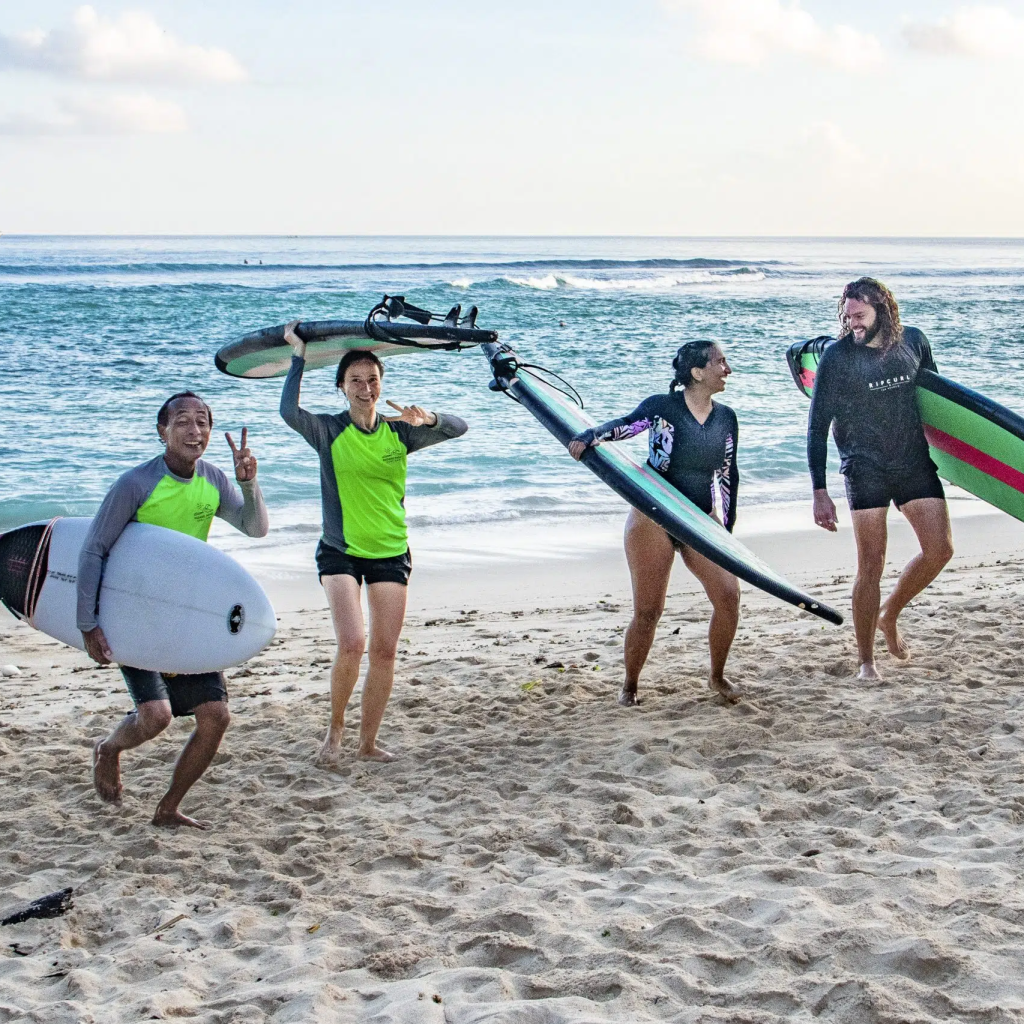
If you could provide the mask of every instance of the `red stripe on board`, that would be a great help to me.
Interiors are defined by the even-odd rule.
[[[932,426],[925,425],[925,435],[930,445],[945,453],[954,457],[1006,484],[1017,491],[1024,494],[1024,474],[974,447]]]

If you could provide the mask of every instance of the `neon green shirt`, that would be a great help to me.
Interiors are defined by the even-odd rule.
[[[404,502],[408,453],[464,434],[469,427],[460,418],[438,413],[436,426],[415,426],[379,417],[374,431],[361,430],[346,412],[336,415],[311,413],[299,407],[299,393],[304,361],[294,357],[281,397],[281,417],[315,449],[320,457],[323,524],[323,541],[338,550],[360,558],[389,558],[403,555],[408,549]]]

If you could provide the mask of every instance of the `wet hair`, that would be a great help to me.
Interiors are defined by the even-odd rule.
[[[371,352],[363,350],[354,350],[346,353],[339,362],[336,379],[336,387],[341,389],[344,383],[346,373],[351,366],[360,361],[370,362],[376,366],[382,379],[385,371],[384,365],[378,357]]]
[[[206,410],[211,428],[212,428],[214,420],[212,411],[207,403],[199,396],[191,391],[187,390],[175,394],[169,397],[161,407],[157,415],[157,423],[158,427],[167,427],[170,419],[171,406],[176,400],[184,398],[193,398],[201,402]]]
[[[672,364],[675,376],[670,385],[670,392],[687,386],[695,382],[691,372],[693,368],[703,368],[707,366],[715,343],[710,341],[694,341],[683,344],[678,350]]]
[[[862,277],[846,285],[838,302],[837,309],[843,335],[847,336],[851,333],[844,311],[845,302],[850,299],[868,303],[874,308],[877,317],[876,334],[881,340],[882,352],[889,352],[903,341],[903,329],[900,319],[898,305],[892,293],[885,285],[873,278]]]

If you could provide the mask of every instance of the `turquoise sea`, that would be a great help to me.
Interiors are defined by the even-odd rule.
[[[362,318],[383,293],[404,294],[417,305],[443,312],[456,303],[480,306],[479,325],[495,329],[527,359],[557,371],[577,387],[596,420],[627,412],[644,396],[667,387],[673,353],[681,341],[707,337],[723,344],[735,372],[722,399],[736,409],[740,420],[741,508],[793,508],[808,492],[803,441],[807,404],[792,385],[783,354],[793,340],[835,331],[835,300],[844,282],[867,273],[885,280],[898,296],[904,320],[928,333],[942,372],[1024,413],[1024,240],[955,239],[99,237],[2,236],[0,240],[0,409],[0,529],[59,514],[91,514],[117,474],[156,453],[155,412],[168,393],[189,388],[203,394],[214,409],[217,429],[207,457],[227,468],[231,460],[220,430],[248,426],[278,541],[313,537],[319,530],[317,463],[313,453],[277,416],[281,380],[239,382],[216,371],[212,356],[221,345],[253,329],[292,319]],[[489,371],[478,350],[457,354],[413,354],[389,360],[384,397],[458,413],[472,425],[466,438],[411,458],[407,504],[411,528],[602,519],[621,510],[621,503],[509,399],[488,390]],[[320,412],[340,408],[331,373],[308,374],[302,402]]]

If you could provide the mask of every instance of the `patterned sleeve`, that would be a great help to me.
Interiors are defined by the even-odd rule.
[[[722,506],[722,520],[727,531],[732,532],[736,522],[739,478],[737,459],[738,437],[738,422],[733,411],[731,426],[726,438],[724,463],[719,473],[719,483]]]
[[[628,415],[611,420],[581,432],[572,440],[578,440],[588,447],[607,441],[620,441],[637,435],[651,428],[654,421],[654,414],[651,408],[653,398],[647,398],[635,410]]]

